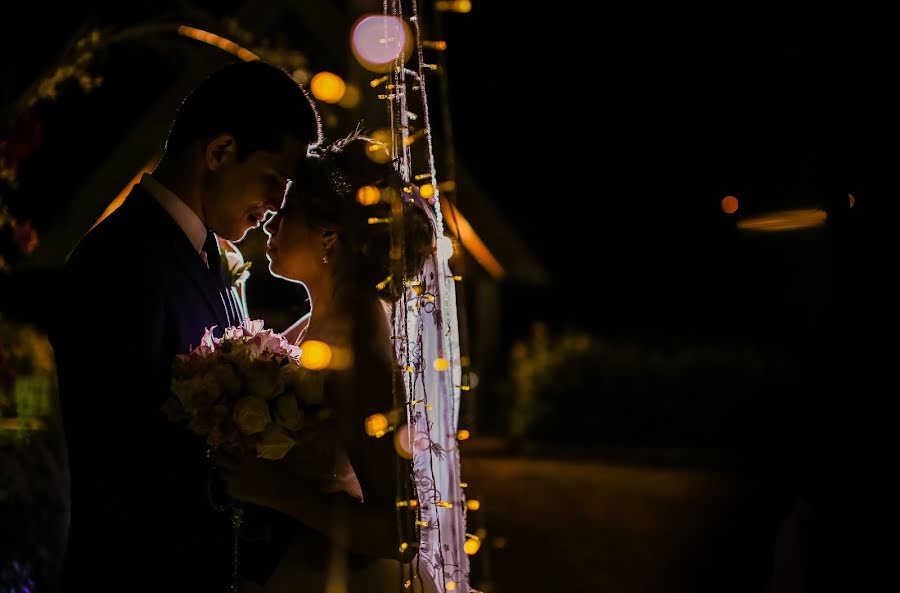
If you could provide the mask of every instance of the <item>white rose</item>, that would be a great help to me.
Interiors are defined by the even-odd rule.
[[[232,417],[235,422],[243,434],[250,435],[264,431],[271,421],[268,405],[266,401],[257,397],[252,396],[248,396],[236,402],[234,406]]]

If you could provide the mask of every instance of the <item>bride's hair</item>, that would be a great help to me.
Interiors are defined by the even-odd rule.
[[[390,162],[383,164],[374,162],[367,154],[374,150],[384,150],[384,146],[358,133],[332,143],[315,148],[287,192],[287,202],[302,213],[312,228],[336,227],[341,248],[334,261],[338,274],[359,286],[377,289],[381,299],[392,304],[402,296],[404,275],[412,276],[420,272],[425,262],[434,252],[435,231],[426,209],[432,207],[419,196],[416,186],[406,184]]]

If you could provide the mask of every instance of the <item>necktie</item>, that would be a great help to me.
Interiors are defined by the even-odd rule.
[[[217,285],[221,274],[221,264],[220,257],[216,235],[210,229],[203,244],[202,249],[206,256],[208,268],[217,280]]]
[[[213,232],[209,230],[205,241],[202,248],[206,256],[208,266],[216,287],[222,299],[222,303],[224,307],[229,324],[233,324],[237,317],[236,313],[233,308],[233,304],[228,284],[226,281],[222,265],[217,238]]]

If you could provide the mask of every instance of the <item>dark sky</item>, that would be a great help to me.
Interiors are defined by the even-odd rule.
[[[545,300],[543,292],[517,302],[519,315],[550,317],[614,331],[752,333],[763,323],[817,322],[803,317],[807,308],[822,308],[823,270],[835,264],[826,253],[827,232],[817,231],[764,239],[740,235],[718,206],[723,195],[739,196],[742,215],[789,207],[835,207],[844,217],[849,193],[870,200],[877,140],[885,116],[882,90],[887,62],[877,16],[815,7],[780,6],[777,10],[746,3],[708,10],[681,5],[590,8],[570,3],[534,10],[506,3],[476,2],[470,15],[448,17],[449,59],[458,153],[547,266],[555,281],[552,292],[565,298]]]

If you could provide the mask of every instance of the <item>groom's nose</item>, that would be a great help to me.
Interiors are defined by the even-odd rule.
[[[263,225],[263,231],[270,235],[274,235],[277,230],[277,225],[280,223],[275,222],[278,217],[277,212],[267,220]]]

